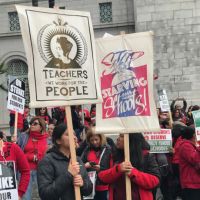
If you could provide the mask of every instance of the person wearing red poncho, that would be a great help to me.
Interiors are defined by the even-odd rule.
[[[109,184],[109,200],[126,200],[126,190],[125,177],[127,173],[131,181],[131,187],[132,199],[137,200],[153,200],[152,190],[159,185],[159,181],[160,177],[159,169],[155,159],[154,155],[149,153],[149,149],[150,149],[148,144],[141,133],[135,133],[133,134],[129,134],[130,158],[130,162],[124,160],[124,137],[121,133],[117,140],[117,148],[116,152],[113,152],[113,165],[111,165],[111,168],[100,172],[98,174],[99,179],[103,182]]]
[[[39,117],[35,117],[31,119],[30,124],[30,131],[27,133],[22,133],[19,138],[18,143],[18,144],[24,152],[29,164],[31,172],[31,176],[29,184],[25,197],[26,200],[32,200],[31,195],[34,182],[37,186],[37,169],[38,163],[44,156],[48,148],[47,140],[48,136],[46,132],[46,126],[45,121],[41,118]]]
[[[16,170],[20,172],[21,176],[18,186],[18,192],[19,200],[20,200],[25,193],[27,189],[29,183],[30,177],[30,171],[28,163],[26,158],[22,150],[16,144],[8,142],[3,141],[4,135],[3,136],[3,132],[0,131],[0,152],[1,150],[0,157],[0,161],[14,161],[16,168]]]

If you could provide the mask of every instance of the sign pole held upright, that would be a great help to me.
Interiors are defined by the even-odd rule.
[[[70,148],[71,159],[72,163],[73,163],[77,162],[76,155],[75,146],[73,128],[72,119],[71,112],[71,108],[70,106],[66,106],[65,109],[66,116],[67,122],[67,126],[69,138]],[[76,186],[74,186],[75,194],[75,196],[76,200],[81,200],[80,187]]]
[[[129,134],[127,133],[125,134],[124,135],[124,149],[125,161],[130,161],[130,156],[129,141]],[[126,200],[133,200],[131,196],[131,182],[129,177],[128,176],[127,174],[126,176]]]

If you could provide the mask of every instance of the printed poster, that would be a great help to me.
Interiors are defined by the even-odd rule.
[[[158,132],[144,132],[143,134],[148,143],[149,143],[150,147],[150,152],[153,153],[169,153],[170,148],[172,148],[172,138],[171,129],[162,129]]]
[[[22,114],[24,113],[25,99],[25,83],[22,81],[18,79],[15,79],[10,83],[8,95],[7,108],[10,110],[21,113]]]
[[[195,126],[196,134],[197,141],[200,141],[200,110],[196,110],[198,111],[192,111],[192,114],[194,121]]]
[[[166,90],[159,90],[158,92],[160,107],[162,112],[170,112],[170,108],[167,96]]]
[[[18,200],[18,192],[17,187],[16,174],[15,165],[13,161],[0,161],[0,199],[5,199]]]
[[[80,104],[89,104],[101,102],[101,96],[99,82],[97,74],[96,59],[93,29],[89,12],[83,12],[75,11],[33,7],[16,6],[18,12],[23,39],[25,49],[28,63],[28,75],[30,91],[30,107],[37,107],[60,106]]]
[[[153,94],[153,57],[152,32],[147,32],[145,33],[140,33],[124,35],[100,39],[96,40],[97,54],[97,59],[101,84],[101,91],[103,100],[103,104],[97,104],[97,114],[96,131],[104,133],[129,133],[133,132],[156,131],[160,131]]]

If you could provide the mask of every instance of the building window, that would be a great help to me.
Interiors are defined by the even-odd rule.
[[[10,26],[10,31],[20,31],[20,25],[18,16],[17,12],[10,12],[8,13]]]
[[[29,88],[28,81],[28,68],[27,64],[23,61],[21,60],[15,59],[11,61],[7,64],[8,69],[7,67],[7,73],[9,82],[10,82],[15,79],[17,78],[25,82],[25,97],[26,101],[25,99],[26,104],[28,104],[30,100]]]
[[[100,22],[103,23],[108,23],[112,22],[112,4],[111,2],[107,2],[105,3],[101,3],[99,4],[100,14]]]

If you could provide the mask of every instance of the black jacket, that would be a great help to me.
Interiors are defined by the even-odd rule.
[[[41,162],[39,163],[37,176],[38,182],[38,186],[40,198],[43,200],[75,200],[74,188],[73,181],[73,177],[68,171],[69,159],[60,152],[58,150],[55,146],[53,148],[49,150]],[[89,178],[86,170],[80,158],[76,158],[80,164],[80,173],[83,179],[84,183],[84,184],[81,188],[81,196],[85,196],[89,195],[92,191],[92,184]]]
[[[105,170],[110,168],[111,154],[111,148],[107,145],[101,147],[101,151],[100,151],[102,154],[103,149],[106,148],[104,153],[101,159],[100,166],[100,171]],[[88,155],[91,150],[92,149],[88,146],[84,151],[81,157],[83,162],[85,163],[88,162]],[[98,176],[97,175],[96,185],[108,185],[106,184],[105,184],[99,180]],[[88,171],[94,171],[94,169],[88,169]]]

